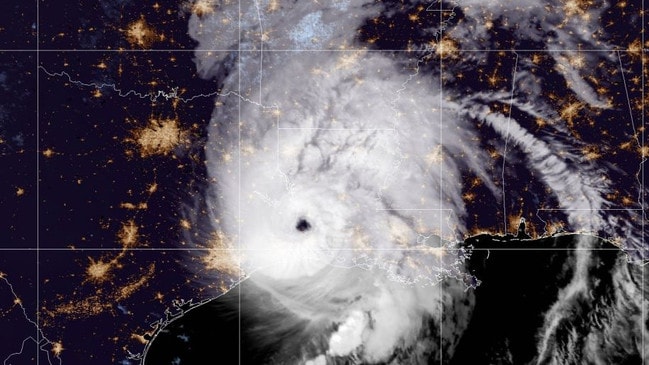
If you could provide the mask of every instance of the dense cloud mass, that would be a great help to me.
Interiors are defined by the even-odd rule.
[[[217,78],[222,85],[209,131],[206,159],[213,184],[205,195],[212,214],[206,231],[217,231],[229,250],[224,253],[261,290],[267,291],[290,313],[287,322],[308,319],[325,337],[321,352],[309,352],[298,360],[310,364],[326,364],[332,358],[348,356],[362,362],[396,361],[394,353],[410,351],[409,361],[438,352],[451,356],[467,323],[474,300],[470,290],[481,280],[464,267],[472,249],[458,243],[481,231],[508,233],[525,217],[537,236],[571,230],[609,237],[637,260],[644,241],[639,170],[645,150],[638,128],[641,112],[635,108],[631,79],[639,74],[637,55],[624,51],[636,40],[611,36],[602,27],[613,5],[594,1],[463,1],[455,3],[340,0],[322,4],[305,1],[253,0],[240,2],[220,1],[213,11],[190,17],[189,32],[199,43],[195,55],[198,72],[205,78]],[[440,343],[425,339],[442,325],[442,306],[453,304],[460,315]],[[549,311],[546,332],[552,332],[564,309],[559,303]],[[562,298],[584,289],[582,283],[561,293]],[[547,354],[551,336],[542,341],[539,354]],[[577,256],[576,266],[586,267],[587,256]]]

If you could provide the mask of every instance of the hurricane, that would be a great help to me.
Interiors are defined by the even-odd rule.
[[[271,0],[229,1],[210,2],[210,10],[191,14],[188,33],[199,43],[194,52],[197,73],[220,84],[204,150],[209,182],[202,197],[207,212],[194,225],[202,237],[212,235],[210,258],[219,270],[201,279],[207,282],[229,277],[238,294],[229,299],[232,307],[255,318],[257,325],[244,329],[257,347],[278,346],[267,363],[445,363],[460,355],[464,333],[471,333],[480,300],[475,291],[487,280],[471,258],[487,253],[471,238],[483,234],[512,236],[521,224],[520,238],[550,239],[565,233],[584,235],[571,240],[565,286],[539,314],[544,320],[530,337],[534,363],[577,363],[591,355],[572,358],[556,345],[589,346],[559,339],[557,334],[581,293],[590,291],[593,260],[601,260],[590,249],[602,247],[597,239],[605,240],[621,259],[609,263],[612,283],[629,283],[644,277],[636,263],[645,259],[643,165],[645,161],[643,88],[641,12],[637,5],[587,0],[551,1],[389,1],[339,0],[319,2]],[[640,293],[644,286],[635,281],[622,295],[637,314],[642,306],[628,293]],[[622,17],[631,28],[608,24]],[[642,346],[629,344],[629,354]],[[515,359],[504,351],[499,359]]]

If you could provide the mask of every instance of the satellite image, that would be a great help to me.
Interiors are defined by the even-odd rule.
[[[4,169],[0,186],[0,365],[387,364],[505,365],[649,364],[649,288],[645,169],[647,157],[645,111],[649,53],[645,0],[103,0],[97,1],[5,0],[0,15],[0,156]]]

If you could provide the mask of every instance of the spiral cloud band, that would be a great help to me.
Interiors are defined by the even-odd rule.
[[[385,361],[396,349],[422,346],[422,332],[428,319],[441,326],[440,304],[453,302],[453,295],[480,283],[462,265],[471,252],[456,243],[479,231],[506,233],[526,218],[538,236],[563,230],[606,235],[637,257],[644,241],[641,207],[645,192],[638,177],[645,151],[634,121],[640,120],[638,110],[632,108],[633,93],[610,95],[611,86],[626,84],[633,76],[633,54],[621,53],[599,30],[605,4],[579,1],[507,2],[468,0],[451,4],[419,1],[391,2],[339,0],[326,4],[270,0],[217,2],[213,12],[191,15],[190,34],[200,43],[195,53],[198,74],[221,82],[221,95],[216,101],[206,153],[208,171],[213,182],[208,199],[213,229],[230,242],[225,253],[250,280],[271,293],[298,318],[308,318],[328,331],[326,353],[305,355],[308,364],[324,363],[327,356],[356,356],[366,362]],[[623,166],[610,162],[613,153],[628,155]],[[598,130],[600,123],[616,123],[615,131]],[[452,335],[442,345],[446,352],[454,351]],[[405,30],[387,31],[405,22],[411,21]],[[510,38],[496,34],[499,29],[509,29]],[[603,49],[598,52],[580,52],[580,48]],[[624,146],[618,153],[605,146]],[[333,305],[332,298],[346,306]]]

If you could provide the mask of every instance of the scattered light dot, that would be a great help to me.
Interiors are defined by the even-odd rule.
[[[55,153],[50,147],[42,152],[43,155],[48,158],[52,157]]]

